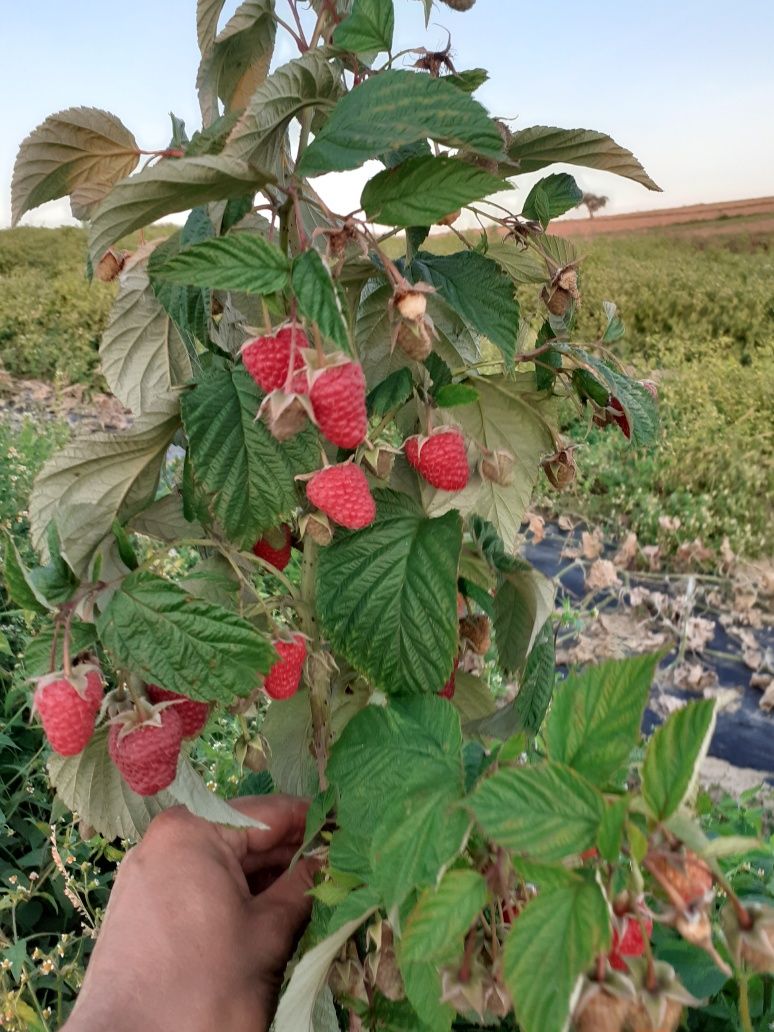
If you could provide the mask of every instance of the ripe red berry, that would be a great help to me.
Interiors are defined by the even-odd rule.
[[[615,970],[625,972],[629,969],[624,958],[641,956],[645,948],[642,929],[637,919],[631,916],[626,916],[623,920],[622,930],[616,927],[613,928],[612,945],[608,958],[611,965]],[[649,918],[644,920],[645,926],[649,936],[652,931],[652,922]]]
[[[280,657],[272,666],[265,678],[263,687],[269,697],[275,700],[285,700],[295,695],[299,687],[307,651],[306,640],[302,634],[295,634],[291,642],[283,641],[278,641],[273,644]]]
[[[622,404],[617,398],[613,397],[610,401],[610,409],[615,410],[611,415],[612,421],[619,427],[627,439],[631,439],[631,429],[628,418],[625,412]]]
[[[183,738],[192,738],[197,736],[205,726],[209,717],[210,707],[209,703],[192,700],[154,684],[148,684],[146,688],[148,697],[152,703],[171,702],[175,704],[173,708],[180,718]]]
[[[175,780],[183,730],[181,718],[175,711],[176,707],[170,706],[158,712],[159,723],[143,722],[124,732],[120,724],[112,724],[108,741],[109,755],[131,789],[138,794],[144,796],[153,795],[166,788]]]
[[[307,484],[307,496],[310,503],[327,515],[333,522],[352,530],[360,529],[372,523],[376,515],[376,507],[365,475],[360,467],[349,462],[339,465],[326,467],[315,474]]]
[[[40,679],[34,694],[34,707],[40,715],[46,736],[52,748],[62,756],[71,756],[80,753],[88,743],[92,735],[96,718],[103,698],[103,688],[101,676],[97,670],[91,669],[80,677],[76,671],[71,679],[62,674]]]
[[[468,484],[469,470],[464,438],[461,432],[453,428],[445,428],[433,433],[428,438],[411,437],[406,440],[404,450],[408,462],[428,483],[439,489],[449,491],[460,491]]]
[[[256,338],[243,345],[241,353],[245,367],[257,384],[266,392],[282,388],[287,380],[291,357],[293,331],[295,331],[295,353],[293,365],[294,370],[301,370],[305,364],[301,350],[309,346],[308,340],[301,326],[284,326],[276,334]]]
[[[290,561],[292,536],[290,526],[283,524],[268,532],[253,545],[252,551],[258,557],[263,559],[280,571],[284,570]]]
[[[323,369],[315,377],[309,394],[315,420],[323,434],[331,443],[346,449],[353,449],[365,441],[367,430],[367,416],[365,394],[365,379],[360,363],[346,362]]]

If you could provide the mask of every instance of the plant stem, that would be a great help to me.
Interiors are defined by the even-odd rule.
[[[747,975],[740,975],[738,980],[739,994],[738,1005],[740,1022],[743,1032],[754,1032],[754,1029],[751,1018],[749,996],[748,979]]]
[[[326,771],[330,741],[330,668],[326,655],[320,647],[318,627],[315,604],[315,574],[317,545],[308,534],[304,540],[301,581],[301,596],[306,606],[301,615],[302,630],[309,637],[311,645],[307,668],[312,726],[312,749],[317,766],[320,791],[324,791],[328,785]]]

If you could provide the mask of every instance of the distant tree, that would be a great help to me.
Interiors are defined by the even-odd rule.
[[[581,204],[586,206],[590,217],[593,218],[596,212],[605,207],[608,201],[608,197],[604,196],[596,195],[592,193],[584,193],[581,202]]]

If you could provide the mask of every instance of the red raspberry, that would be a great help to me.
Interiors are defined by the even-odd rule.
[[[631,439],[631,428],[622,404],[616,397],[611,397],[609,408],[615,411],[611,413],[611,418],[614,423],[619,426],[624,435],[627,439]]]
[[[252,550],[256,556],[263,559],[280,571],[286,569],[291,557],[291,543],[292,539],[291,528],[285,523],[270,531],[254,544]]]
[[[147,684],[146,691],[151,703],[170,702],[176,703],[173,708],[180,718],[183,738],[192,738],[198,736],[206,724],[209,717],[210,707],[209,703],[192,700],[154,684]]]
[[[658,386],[653,380],[642,380],[638,383],[657,401],[659,396]]]
[[[266,393],[284,387],[290,366],[292,326],[285,326],[274,335],[259,337],[247,342],[242,348],[241,353],[245,367],[254,380]],[[309,347],[309,342],[303,330],[295,325],[295,344],[296,348],[293,366],[294,370],[301,370],[305,363],[300,349]]]
[[[454,697],[456,687],[456,672],[459,665],[459,659],[455,658],[452,672],[443,689],[438,692],[438,697],[450,700]]]
[[[444,428],[425,438],[411,437],[406,440],[404,450],[408,462],[428,483],[439,489],[449,491],[459,491],[466,487],[469,477],[469,471],[464,438],[460,431],[452,428]]]
[[[113,724],[110,730],[108,745],[109,755],[131,789],[138,794],[144,796],[153,795],[166,788],[175,780],[179,755],[183,734],[182,720],[173,707],[168,707],[159,712],[159,725],[144,721],[122,734],[122,727],[118,724]]]
[[[269,697],[275,700],[285,700],[295,695],[298,690],[301,678],[307,650],[306,640],[302,634],[295,634],[291,642],[283,641],[277,641],[273,645],[281,658],[273,664],[265,678],[263,686]]]
[[[374,521],[376,514],[376,507],[365,475],[360,467],[349,462],[339,465],[326,467],[315,474],[307,484],[307,496],[310,503],[327,515],[333,522],[352,530],[361,529]]]
[[[365,379],[360,363],[346,362],[324,369],[315,376],[310,392],[310,398],[315,420],[323,434],[332,443],[344,449],[353,449],[365,441],[367,430],[367,416],[365,394]]]
[[[39,680],[34,695],[34,707],[40,715],[46,736],[53,750],[64,757],[79,754],[88,743],[92,735],[97,714],[100,708],[103,696],[103,688],[101,676],[97,670],[91,669],[85,672],[82,693],[76,685],[82,680],[75,669],[73,678],[67,678],[63,673]]]
[[[641,926],[634,917],[628,916],[623,919],[623,931],[619,932],[617,927],[613,927],[612,945],[608,958],[611,965],[615,970],[625,972],[629,970],[624,957],[638,957],[643,954],[645,946]],[[652,922],[649,918],[644,920],[645,926],[649,936],[652,931]]]

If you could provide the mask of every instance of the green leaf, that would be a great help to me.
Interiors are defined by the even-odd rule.
[[[456,583],[461,541],[461,523],[456,511],[435,519],[390,503],[391,496],[381,492],[376,523],[362,531],[340,536],[319,555],[317,574],[317,606],[321,623],[332,644],[357,668],[390,694],[440,691],[450,674],[457,645]]]
[[[305,953],[294,969],[292,975],[279,1004],[273,1026],[275,1032],[315,1032],[313,1016],[316,1001],[325,986],[330,968],[336,956],[349,938],[368,918],[376,908],[371,906],[343,925],[321,942]]]
[[[190,446],[189,452],[197,482],[213,496],[213,512],[229,538],[241,547],[251,548],[263,531],[277,525],[295,509],[298,503],[298,492],[294,476],[314,469],[318,459],[315,433],[310,429],[283,444],[277,441],[261,421],[255,421],[262,394],[242,366],[229,369],[215,366],[197,376],[193,390],[183,397],[183,419]]]
[[[466,93],[473,93],[489,79],[489,74],[484,68],[475,68],[445,76],[445,81]]]
[[[409,263],[414,260],[422,245],[429,235],[430,226],[413,226],[406,229],[406,259]]]
[[[369,415],[381,417],[405,404],[411,396],[413,388],[413,382],[410,370],[406,366],[392,373],[374,387],[367,396],[367,407]]]
[[[335,102],[342,89],[342,73],[340,63],[329,61],[321,50],[314,49],[276,69],[254,93],[243,114],[228,140],[226,154],[274,172],[280,169],[282,150],[288,126],[292,120],[306,110],[317,106],[326,108]]]
[[[0,631],[0,654],[10,656],[14,654],[7,636],[4,632]]]
[[[574,208],[580,203],[583,195],[572,176],[565,173],[556,173],[542,179],[534,185],[527,196],[522,209],[522,217],[539,220],[545,228],[550,220],[557,217]],[[537,200],[542,197],[542,201]]]
[[[548,755],[554,761],[567,764],[601,787],[606,787],[612,778],[621,773],[640,737],[640,727],[659,656],[654,653],[621,660],[611,660],[569,676],[556,690],[552,709],[544,731]]]
[[[167,261],[178,254],[181,248],[201,242],[214,236],[214,228],[205,208],[196,208],[191,211],[184,227],[155,248],[148,261],[147,267],[153,291],[157,299],[177,327],[191,354],[197,353],[196,341],[207,346],[209,342],[209,330],[211,314],[211,297],[210,290],[179,286],[156,279],[156,272]]]
[[[124,528],[118,520],[113,521],[112,530],[116,543],[120,559],[129,570],[136,570],[139,564],[134,548],[129,537]]]
[[[496,262],[474,251],[463,251],[448,255],[434,255],[421,251],[410,267],[413,278],[432,284],[447,303],[477,331],[489,339],[502,351],[507,363],[512,363],[516,348],[516,340],[519,324],[519,306],[514,294],[514,287],[510,277],[503,272]]]
[[[623,337],[625,333],[624,323],[618,313],[617,307],[613,302],[607,301],[603,301],[603,307],[607,324],[601,340],[605,343],[614,343]]]
[[[441,1003],[442,989],[441,977],[436,965],[429,962],[401,962],[401,969],[406,995],[420,1020],[425,1024],[430,1032],[449,1032],[456,1013],[450,1005]]]
[[[554,690],[555,676],[555,648],[554,631],[551,621],[547,619],[538,633],[529,654],[517,697],[514,701],[514,711],[519,727],[534,737],[541,728]]]
[[[441,965],[454,962],[462,952],[462,941],[479,912],[485,907],[488,899],[487,885],[482,876],[473,869],[448,870],[437,887],[425,890],[405,922],[400,947],[400,963],[430,961]]]
[[[292,288],[300,313],[318,326],[321,333],[332,341],[341,349],[348,352],[351,350],[347,325],[335,284],[328,269],[319,253],[311,248],[297,257],[293,262],[292,275]]]
[[[512,997],[517,1020],[523,1032],[564,1032],[568,1025],[571,1004],[578,981],[598,953],[608,951],[610,939],[608,904],[596,883],[577,880],[570,885],[541,893],[526,906],[506,940],[503,967],[506,985]],[[545,983],[550,972],[550,987]]]
[[[478,391],[473,387],[468,384],[458,383],[453,383],[442,386],[435,395],[435,399],[436,405],[440,408],[448,408],[471,404],[479,399]]]
[[[509,159],[521,173],[535,171],[554,163],[571,164],[608,171],[633,180],[652,190],[660,190],[631,152],[620,146],[607,135],[595,131],[580,129],[566,130],[554,127],[534,126],[514,133],[508,148]]]
[[[85,218],[96,203],[109,192],[113,184],[131,173],[139,162],[140,152],[135,138],[116,116],[97,108],[79,107],[64,110],[49,117],[22,142],[14,167],[12,183],[12,225],[16,224],[24,213],[48,201],[71,194],[75,217]]]
[[[510,189],[510,185],[487,171],[447,155],[430,156],[412,158],[393,168],[380,172],[366,184],[361,196],[361,204],[370,220],[389,225],[406,227],[432,225],[448,214],[470,203],[502,190]]]
[[[394,15],[393,0],[355,0],[351,14],[342,21],[335,29],[332,42],[335,47],[355,53],[362,53],[386,51],[391,50],[394,28]]]
[[[435,883],[440,873],[461,850],[470,824],[469,818],[462,810],[452,808],[462,797],[462,785],[458,782],[441,785],[436,783],[415,788],[410,794],[400,795],[381,810],[379,825],[374,834],[370,851],[371,882],[378,888],[388,910],[402,903],[415,888]]]
[[[532,248],[524,248],[514,241],[510,240],[495,240],[488,241],[486,253],[487,257],[496,262],[511,278],[517,285],[548,282],[551,277],[545,261]]]
[[[36,586],[25,563],[24,563],[13,539],[7,531],[3,531],[4,546],[3,553],[3,583],[6,591],[11,600],[22,609],[37,613],[45,613],[51,607],[43,594]]]
[[[33,544],[40,551],[45,549],[46,530],[54,519],[60,535],[63,556],[77,575],[85,575],[92,555],[118,518],[123,522],[146,506],[155,495],[163,459],[179,424],[177,416],[144,417],[130,430],[120,434],[98,432],[82,438],[73,438],[45,464],[35,481],[29,508]]]
[[[516,769],[502,769],[484,781],[467,801],[483,830],[499,844],[520,853],[544,860],[559,860],[574,853],[578,853],[594,845],[604,810],[604,799],[596,788],[570,768],[554,763],[546,762]]]
[[[494,626],[498,653],[501,667],[508,672],[521,672],[537,636],[553,609],[554,589],[553,583],[535,569],[501,575],[494,602]]]
[[[178,412],[180,387],[191,377],[191,364],[184,344],[177,330],[151,288],[146,270],[140,266],[136,266],[122,276],[118,295],[111,311],[110,319],[100,342],[100,366],[111,392],[137,417],[152,413],[173,414]]]
[[[222,154],[215,156],[186,157],[177,159],[165,159],[118,183],[96,210],[91,224],[89,250],[92,260],[96,263],[109,246],[132,231],[143,227],[164,216],[198,206],[213,200],[220,200],[255,192],[271,181],[271,177],[246,162]]]
[[[187,520],[184,514],[182,497],[178,489],[173,491],[157,499],[133,518],[129,524],[131,531],[171,544],[182,538],[200,538],[206,536],[202,527]]]
[[[642,771],[642,793],[645,801],[655,819],[662,821],[672,815],[690,795],[697,781],[700,763],[706,755],[715,728],[716,716],[714,700],[704,700],[688,704],[670,716],[666,722],[656,730],[649,743]]]
[[[619,858],[624,832],[625,824],[631,802],[630,797],[624,796],[607,803],[599,830],[597,843],[601,857],[611,863],[616,863]]]
[[[218,20],[226,0],[197,0],[196,7],[196,17],[197,39],[200,51],[204,54],[213,46],[217,33]]]
[[[498,158],[502,150],[502,139],[496,126],[481,105],[442,79],[403,70],[388,70],[368,79],[343,97],[300,161],[298,171],[303,176],[314,176],[327,172],[357,168],[370,158],[429,137],[437,142],[452,147],[464,147],[486,156]]]
[[[217,96],[221,99],[229,111],[244,108],[255,91],[266,77],[273,52],[276,30],[273,0],[245,0],[237,9],[222,31],[209,44],[203,54],[197,75],[197,87],[205,123],[212,121],[218,115]]]
[[[558,344],[556,349],[580,362],[594,373],[620,402],[626,414],[631,430],[631,444],[637,446],[647,446],[657,442],[659,434],[659,421],[656,401],[649,392],[638,382],[622,374],[601,360],[580,349],[567,344]]]
[[[491,568],[499,573],[528,572],[531,568],[530,564],[524,559],[519,556],[506,551],[504,544],[495,527],[491,522],[479,516],[473,516],[470,520],[470,531],[472,540],[483,559]]]
[[[30,678],[42,676],[51,671],[51,655],[54,633],[52,628],[48,628],[27,643],[23,658],[26,675]],[[94,625],[75,619],[70,624],[70,655],[73,660],[82,653],[91,650],[98,636]],[[53,665],[54,671],[63,667],[63,650],[64,636],[61,630],[57,637],[57,644]]]
[[[100,639],[118,664],[130,668],[145,680],[195,700],[230,702],[236,697],[248,695],[257,686],[259,675],[267,672],[275,654],[271,646],[254,627],[228,610],[192,597],[170,582],[147,572],[137,571],[124,580],[97,622]]]
[[[154,269],[154,279],[167,283],[259,294],[268,294],[283,290],[289,282],[290,263],[282,251],[257,234],[240,232],[229,236],[204,241],[184,250]]]
[[[387,706],[367,705],[351,719],[332,748],[327,773],[329,779],[339,790],[338,822],[342,828],[355,830],[367,838],[382,824],[381,810],[373,805],[375,784],[383,800],[408,797],[418,790],[436,787],[449,793],[449,798],[461,795],[463,783],[462,736],[458,713],[444,701],[434,696],[392,699]]]

